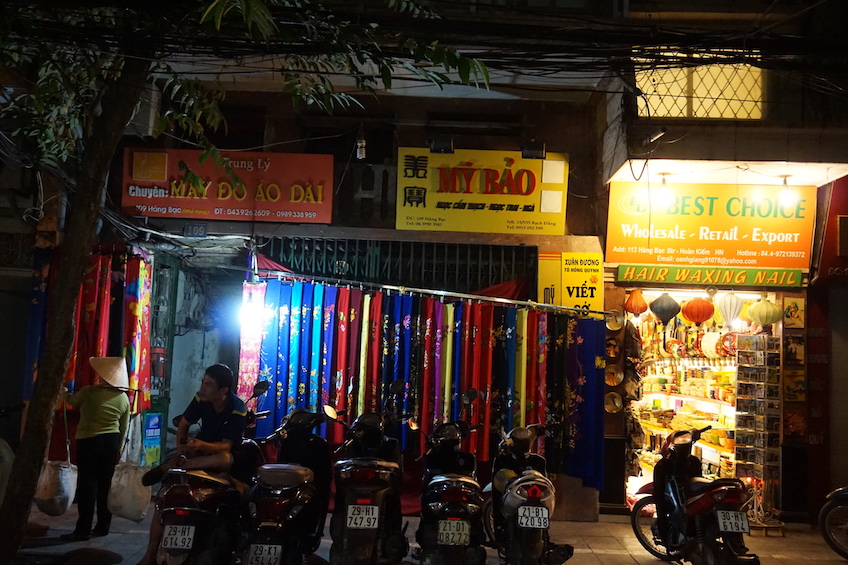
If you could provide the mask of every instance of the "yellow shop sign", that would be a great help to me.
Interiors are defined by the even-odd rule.
[[[538,275],[539,285],[538,296],[544,303],[586,310],[603,311],[603,256],[599,253],[540,253]]]
[[[520,152],[458,150],[451,154],[433,154],[426,148],[402,147],[399,151],[397,181],[396,228],[407,230],[446,231],[517,234],[560,235],[566,233],[565,217],[568,173],[568,164],[566,155],[549,153],[546,159],[523,159]]]

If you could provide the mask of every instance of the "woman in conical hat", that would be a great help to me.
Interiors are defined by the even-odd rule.
[[[108,535],[112,516],[107,507],[107,501],[113,473],[129,422],[129,404],[126,392],[129,385],[126,363],[123,357],[90,357],[89,362],[99,378],[99,384],[86,386],[72,395],[64,388],[62,397],[69,405],[79,408],[80,418],[75,437],[78,471],[76,499],[78,505],[79,517],[74,531],[60,537],[67,541],[84,541],[93,536],[103,536]],[[91,529],[96,509],[97,524]]]

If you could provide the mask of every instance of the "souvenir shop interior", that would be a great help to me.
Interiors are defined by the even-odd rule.
[[[769,510],[779,504],[780,451],[785,401],[803,400],[804,371],[803,296],[796,293],[785,293],[720,290],[713,287],[700,289],[628,289],[624,306],[626,330],[620,339],[608,335],[606,387],[623,385],[622,398],[627,419],[628,450],[627,497],[629,503],[640,486],[651,480],[653,466],[670,431],[712,426],[693,447],[693,454],[701,460],[703,476],[742,478],[758,490],[757,505],[758,519],[769,521]]]
[[[584,486],[600,488],[603,482],[603,386],[605,326],[602,312],[581,316],[571,309],[513,300],[380,285],[307,280],[285,273],[266,273],[261,279],[243,284],[239,395],[246,398],[257,380],[270,380],[273,393],[261,397],[257,410],[270,410],[270,416],[260,421],[257,434],[267,434],[291,408],[319,410],[324,403],[343,411],[348,422],[363,412],[380,410],[391,393],[391,383],[403,381],[403,393],[394,398],[403,416],[414,417],[426,434],[436,423],[463,417],[462,394],[473,387],[479,393],[465,413],[476,430],[463,447],[477,456],[479,475],[482,481],[504,430],[534,423],[550,424],[554,434],[538,446],[548,460],[548,471],[582,479]],[[424,436],[401,426],[391,432],[402,440],[410,473],[416,473],[413,462],[420,453]],[[332,444],[342,442],[342,426],[327,426],[324,432]]]

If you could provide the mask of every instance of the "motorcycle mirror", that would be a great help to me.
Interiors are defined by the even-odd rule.
[[[462,396],[462,403],[466,405],[471,403],[478,398],[478,393],[476,389],[470,387]]]
[[[420,428],[419,424],[417,422],[414,418],[410,418],[407,420],[407,424],[410,429],[414,431],[418,431]]]
[[[332,419],[337,419],[339,414],[338,413],[335,408],[329,405],[324,405],[323,407],[323,411],[325,415]]]
[[[270,382],[266,380],[258,381],[254,386],[252,392],[251,399],[257,398],[269,390],[270,386]]]

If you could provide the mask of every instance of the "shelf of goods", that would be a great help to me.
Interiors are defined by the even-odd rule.
[[[642,451],[641,462],[645,465],[650,465],[657,460],[662,443],[672,430],[711,427],[694,446],[693,453],[704,462],[705,474],[721,476],[734,476],[736,398],[737,392],[735,359],[731,357],[716,359],[693,357],[659,359],[648,365],[643,382],[643,398],[639,406],[639,416],[642,427],[646,434],[646,448]]]

